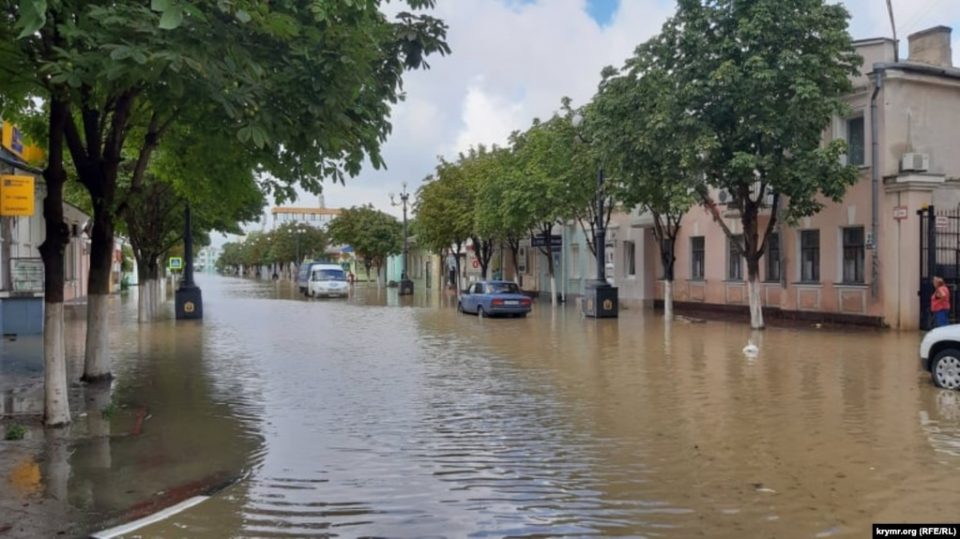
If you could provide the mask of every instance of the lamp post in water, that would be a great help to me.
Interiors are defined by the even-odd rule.
[[[399,287],[399,295],[412,295],[414,291],[414,283],[408,277],[407,269],[408,251],[407,209],[409,197],[407,190],[407,183],[402,183],[403,189],[399,195],[400,203],[396,202],[393,192],[389,194],[392,206],[402,206],[403,210],[403,246],[401,268],[401,279]]]
[[[193,246],[191,212],[189,204],[185,209],[184,249],[185,265],[183,279],[180,286],[175,293],[175,301],[176,319],[202,319],[203,314],[201,289],[194,284]]]
[[[582,310],[586,316],[598,318],[613,318],[618,316],[618,289],[607,282],[605,268],[606,233],[605,226],[604,183],[605,179],[602,164],[598,164],[596,183],[596,189],[594,233],[594,246],[597,269],[597,277],[595,281],[586,283],[585,296],[582,303]],[[578,110],[571,119],[572,126],[577,130],[577,139],[586,144],[593,143],[583,135],[580,129],[584,120],[583,116]]]

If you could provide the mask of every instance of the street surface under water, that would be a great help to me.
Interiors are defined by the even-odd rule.
[[[114,395],[86,394],[88,434],[67,448],[50,442],[39,483],[61,482],[60,491],[92,528],[114,522],[118,515],[141,516],[184,497],[221,488],[209,501],[127,537],[466,537],[615,535],[637,537],[869,537],[871,522],[955,522],[960,502],[960,393],[937,390],[917,365],[919,334],[876,331],[772,328],[754,335],[741,323],[664,323],[659,313],[633,308],[614,321],[583,319],[572,305],[554,310],[540,302],[528,319],[481,319],[455,313],[455,297],[419,290],[414,298],[397,298],[396,290],[356,289],[349,300],[305,300],[293,292],[289,283],[202,277],[205,321],[137,325],[134,300],[116,301]],[[90,420],[111,398],[120,410],[101,423]],[[761,349],[758,358],[746,358],[741,350],[751,336]]]

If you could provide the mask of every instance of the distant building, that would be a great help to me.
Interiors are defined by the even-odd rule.
[[[320,195],[318,207],[275,207],[271,209],[270,230],[274,230],[286,223],[301,223],[316,227],[324,228],[336,217],[340,215],[342,210],[338,208],[325,208],[324,199]]]
[[[221,253],[221,249],[213,246],[207,246],[200,250],[198,253],[195,261],[196,271],[200,273],[212,274],[216,272],[216,265]]]

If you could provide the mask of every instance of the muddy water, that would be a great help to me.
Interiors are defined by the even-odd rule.
[[[955,521],[960,500],[960,394],[936,390],[917,367],[918,334],[772,329],[755,336],[743,324],[665,324],[651,312],[630,310],[617,320],[583,320],[575,310],[540,306],[529,319],[483,320],[456,314],[451,298],[420,293],[413,300],[375,289],[358,292],[347,302],[299,299],[287,285],[218,278],[203,280],[206,318],[202,324],[163,323],[139,328],[119,306],[116,342],[118,378],[111,397],[120,410],[107,421],[87,421],[90,435],[69,451],[60,451],[61,467],[62,494],[95,525],[125,512],[143,513],[168,501],[237,481],[204,503],[130,537],[316,537],[321,536],[462,537],[614,535],[660,537],[865,537],[872,522]],[[760,345],[759,357],[746,359],[741,350],[751,336]],[[91,415],[102,406],[89,397]]]

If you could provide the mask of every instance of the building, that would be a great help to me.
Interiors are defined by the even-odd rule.
[[[342,210],[338,208],[326,208],[322,194],[319,198],[318,207],[275,207],[271,209],[270,224],[270,230],[274,230],[286,223],[301,223],[311,226],[324,228],[335,218],[340,215]]]
[[[834,119],[824,138],[844,138],[849,144],[848,162],[859,167],[861,175],[840,204],[828,203],[820,213],[792,226],[780,222],[761,265],[761,298],[767,315],[839,321],[912,329],[921,326],[926,312],[924,284],[932,272],[919,239],[936,236],[936,272],[946,275],[954,286],[960,284],[960,210],[960,153],[954,148],[960,137],[960,69],[953,67],[950,28],[936,27],[909,36],[909,57],[899,61],[893,39],[869,39],[854,43],[864,59],[862,73],[853,80],[855,89],[847,98],[851,113]],[[679,308],[711,309],[747,312],[746,262],[734,252],[722,230],[703,207],[695,206],[684,217],[676,246],[674,297]],[[623,303],[662,301],[662,269],[649,215],[616,213],[608,231],[605,257],[609,280],[619,287]],[[571,225],[563,228],[564,282],[570,294],[581,293],[584,279],[595,276],[595,264],[581,232]],[[936,217],[936,231],[918,214],[931,206],[951,212]],[[736,212],[722,211],[727,225],[736,234],[741,228]],[[543,288],[542,259],[530,264],[537,287]],[[770,218],[769,208],[760,217],[761,231]],[[723,205],[721,193],[714,197]]]
[[[415,236],[410,236],[408,240],[407,277],[414,282],[415,289],[428,289],[438,286],[438,275],[437,270],[440,266],[440,257],[420,248],[417,244]],[[386,281],[398,283],[403,279],[403,254],[388,256],[386,267]]]

